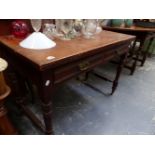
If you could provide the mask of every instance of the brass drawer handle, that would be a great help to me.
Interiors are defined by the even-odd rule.
[[[78,65],[81,72],[82,71],[87,70],[89,68],[89,64],[91,64],[87,61],[83,62]]]

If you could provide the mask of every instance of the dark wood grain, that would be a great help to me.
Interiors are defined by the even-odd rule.
[[[57,44],[57,46],[51,49],[41,50],[33,50],[25,49],[19,46],[20,39],[15,38],[12,36],[1,36],[0,39],[1,43],[11,49],[11,51],[15,54],[32,63],[37,67],[42,70],[45,68],[56,66],[54,65],[71,60],[75,60],[81,57],[93,54],[94,51],[96,54],[96,50],[103,50],[107,48],[116,44],[120,44],[129,40],[133,40],[133,36],[124,35],[116,33],[104,31],[97,35],[93,38],[95,39],[86,39],[82,37],[76,38],[70,41],[66,41],[60,40],[59,39],[55,40]],[[45,59],[49,56],[53,56],[56,58],[51,61]]]
[[[64,81],[83,73],[87,72],[91,70],[95,67],[105,63],[109,61],[116,56],[122,55],[122,59],[118,68],[116,77],[114,82],[113,91],[116,89],[121,72],[125,56],[127,54],[129,45],[135,38],[134,36],[116,33],[114,32],[104,31],[99,34],[95,36],[91,39],[87,39],[80,37],[69,41],[65,41],[57,39],[55,40],[57,44],[56,47],[50,49],[44,50],[35,50],[25,49],[19,46],[19,42],[22,40],[17,39],[12,36],[0,36],[0,50],[1,56],[7,60],[12,71],[18,73],[17,75],[19,76],[18,80],[20,84],[20,87],[24,89],[21,85],[24,79],[28,79],[34,84],[35,84],[39,93],[40,98],[42,101],[41,107],[42,105],[43,116],[45,128],[44,132],[47,134],[53,134],[52,125],[52,117],[53,111],[52,104],[52,95],[56,86]],[[32,121],[37,122],[34,115],[30,111],[28,114]],[[46,59],[49,56],[53,56],[56,58],[50,61]],[[22,98],[22,89],[19,94],[20,94],[18,98]],[[20,102],[19,105],[22,104],[22,107],[27,105]],[[26,112],[27,112],[26,108],[21,108]],[[21,99],[20,101],[25,101]],[[40,126],[40,124],[37,125]]]

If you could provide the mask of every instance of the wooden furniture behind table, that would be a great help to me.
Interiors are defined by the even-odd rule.
[[[0,134],[3,135],[8,135],[17,134],[16,130],[15,129],[7,116],[7,111],[4,105],[5,102],[4,102],[6,98],[10,93],[11,90],[10,89],[7,85],[4,78],[3,73],[3,71],[7,68],[7,64],[6,61],[0,58]]]
[[[95,35],[93,39],[86,39],[82,37],[78,37],[69,41],[62,41],[64,40],[54,39],[57,45],[53,48],[44,50],[35,50],[25,49],[19,46],[20,39],[17,39],[12,36],[0,36],[0,55],[8,61],[10,68],[9,70],[15,72],[18,77],[18,81],[20,88],[22,88],[19,92],[21,94],[16,98],[18,98],[17,102],[27,115],[33,122],[36,125],[41,129],[47,134],[53,134],[52,125],[52,99],[52,95],[56,86],[69,79],[78,76],[79,74],[87,72],[91,70],[95,67],[107,62],[116,56],[121,56],[121,60],[117,70],[116,76],[113,85],[112,92],[114,92],[117,86],[118,82],[120,76],[124,61],[128,52],[128,47],[135,38],[134,36],[128,35],[112,32],[104,31],[99,34]],[[42,101],[42,107],[43,116],[45,127],[41,122],[30,110],[27,105],[22,95],[23,84],[23,79],[29,79],[32,83],[36,85],[40,98]],[[15,89],[16,85],[15,84],[14,91],[19,89]]]
[[[133,66],[127,66],[125,67],[131,70],[131,75],[133,75],[135,71],[137,65],[137,61],[139,61],[141,62],[141,66],[143,66],[146,60],[149,50],[151,43],[152,45],[153,40],[155,37],[155,28],[147,28],[135,26],[127,27],[122,26],[120,27],[103,26],[101,27],[105,30],[127,34],[134,35],[136,36],[136,40],[134,42],[132,47],[131,48],[131,56],[134,60],[133,64],[131,65]],[[145,51],[144,49],[144,42],[146,41],[149,40],[149,43],[146,49]],[[140,42],[140,45],[138,49],[136,49],[136,43],[137,41]],[[142,56],[142,58],[139,57]]]

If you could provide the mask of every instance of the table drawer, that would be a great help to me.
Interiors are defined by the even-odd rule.
[[[128,52],[129,48],[129,44],[124,44],[126,45],[119,46],[110,50],[105,51],[104,54],[104,60],[105,62],[109,61],[115,57],[116,57],[120,56],[125,53]]]
[[[128,46],[129,45],[125,44],[109,50],[106,50],[102,52],[95,54],[95,55],[84,58],[75,62],[72,62],[62,66],[63,67],[56,68],[54,72],[54,84],[59,83],[72,77],[75,76],[80,73],[88,71],[101,64],[105,63],[110,60],[116,56],[120,55],[126,52],[127,52]]]
[[[54,74],[54,79],[55,83],[60,83],[60,82],[70,78],[80,73],[91,70],[93,68],[98,65],[103,63],[104,61],[104,53],[99,53],[99,54],[89,57],[82,59],[78,61],[69,63],[61,67],[55,69]]]

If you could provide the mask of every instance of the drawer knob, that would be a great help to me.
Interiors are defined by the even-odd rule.
[[[87,61],[83,62],[78,65],[81,72],[82,71],[87,70],[89,68],[89,64],[91,64]]]

